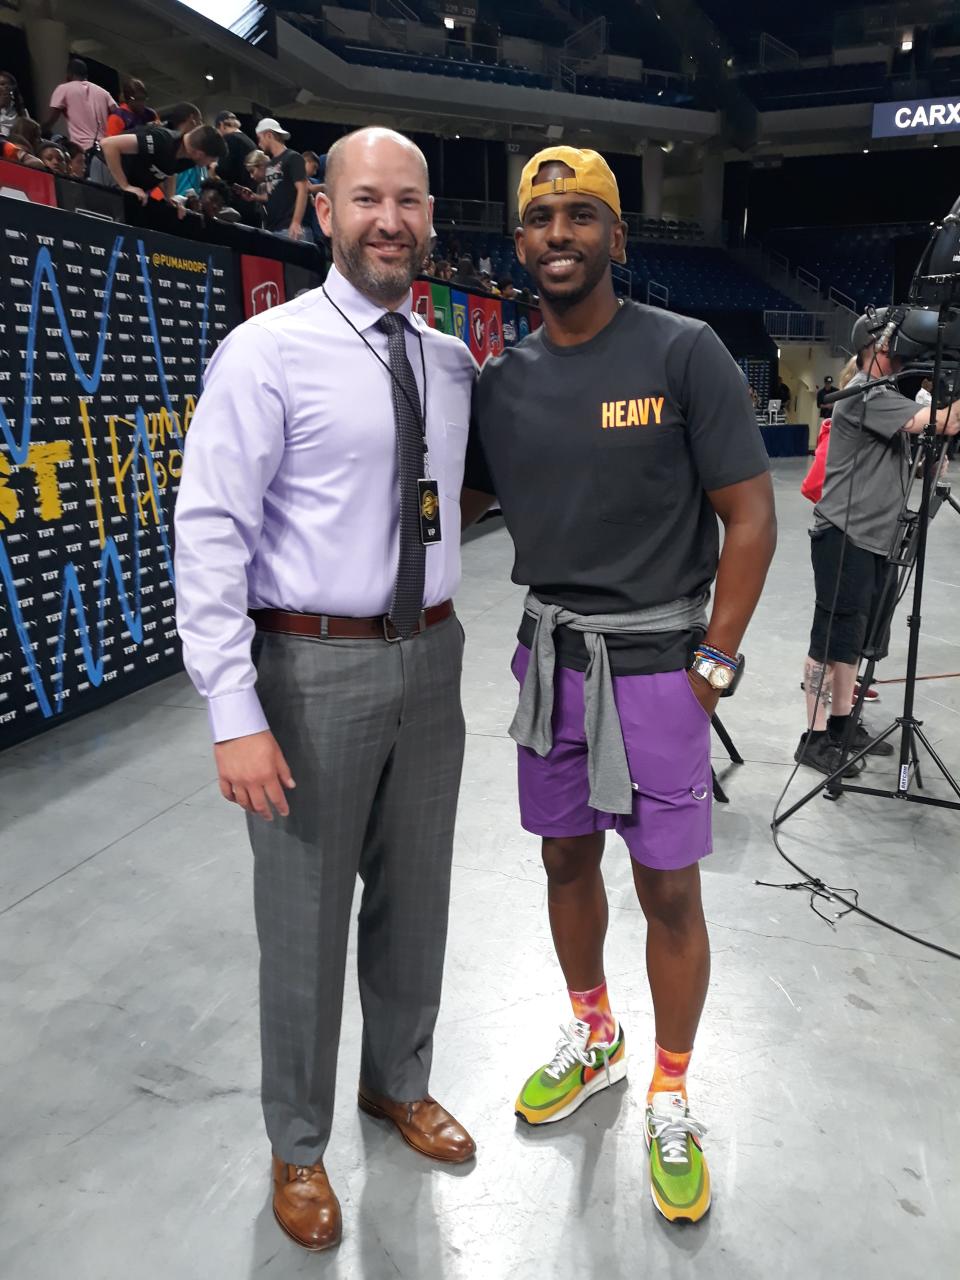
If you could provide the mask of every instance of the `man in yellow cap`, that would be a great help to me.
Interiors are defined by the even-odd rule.
[[[638,899],[647,922],[647,967],[656,1024],[655,1062],[645,1110],[654,1203],[669,1220],[698,1220],[710,1205],[710,1179],[701,1147],[703,1128],[689,1113],[685,1077],[708,984],[710,957],[701,897],[699,860],[711,851],[710,721],[721,691],[733,692],[744,666],[738,647],[759,597],[775,545],[775,517],[767,459],[741,372],[712,330],[699,321],[616,297],[609,263],[625,260],[625,234],[616,179],[603,158],[594,152],[556,146],[534,156],[521,175],[516,251],[540,293],[544,326],[483,369],[475,398],[463,507],[468,520],[497,497],[515,545],[514,581],[529,586],[512,669],[521,689],[511,733],[518,743],[521,822],[542,839],[551,929],[574,1013],[553,1057],[526,1080],[515,1105],[518,1117],[535,1124],[560,1120],[627,1073],[624,1029],[612,1011],[603,971],[607,902],[600,868],[606,830],[618,831],[629,849]],[[709,619],[706,605],[715,578],[717,591]],[[718,516],[726,530],[719,555]]]

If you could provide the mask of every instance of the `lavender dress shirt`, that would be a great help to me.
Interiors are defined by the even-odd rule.
[[[188,433],[175,519],[177,619],[188,673],[207,703],[215,742],[263,731],[268,726],[255,689],[256,675],[250,652],[254,629],[247,608],[266,607],[336,616],[369,617],[388,612],[398,561],[397,453],[390,374],[318,289],[242,323],[221,344],[208,366],[202,395]],[[460,495],[476,364],[464,342],[430,328],[408,299],[397,311],[405,320],[407,352],[423,403],[425,361],[428,468],[440,491],[442,544],[426,548],[425,606],[453,597],[460,582]],[[383,311],[332,268],[325,290],[384,360],[388,359],[387,337],[374,327]]]

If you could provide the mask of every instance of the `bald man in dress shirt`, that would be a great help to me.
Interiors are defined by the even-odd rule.
[[[306,1249],[330,1248],[340,1241],[342,1215],[322,1162],[331,1126],[349,920],[356,876],[364,881],[358,932],[358,970],[363,1022],[359,1107],[394,1126],[423,1155],[458,1164],[475,1155],[471,1136],[427,1091],[440,996],[455,815],[464,744],[460,691],[463,633],[450,601],[460,582],[460,490],[476,366],[463,342],[431,329],[412,309],[411,284],[426,253],[433,206],[424,156],[408,139],[385,129],[366,129],[340,140],[329,153],[326,192],[315,199],[335,261],[324,287],[248,320],[229,335],[211,361],[189,437],[176,514],[178,623],[188,672],[208,704],[222,795],[246,809],[254,860],[254,901],[260,949],[262,1103],[273,1154],[274,1212],[281,1227]]]

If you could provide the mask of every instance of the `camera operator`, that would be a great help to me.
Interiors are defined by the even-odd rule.
[[[809,652],[804,668],[808,731],[802,735],[794,758],[829,775],[838,768],[860,659],[882,588],[911,474],[911,452],[908,436],[923,433],[931,412],[889,386],[876,386],[859,396],[840,401],[832,407],[832,423],[822,496],[815,509],[815,523],[810,532],[816,596]],[[888,325],[889,307],[860,318],[853,327],[853,340],[858,370],[847,389],[898,373],[904,366],[904,356],[897,353],[897,330]],[[937,413],[937,432],[955,436],[960,430],[960,401]],[[853,751],[860,751],[870,739],[862,724],[853,737]],[[892,755],[893,745],[885,741],[872,748],[873,754]],[[858,764],[845,772],[857,774],[862,766]]]

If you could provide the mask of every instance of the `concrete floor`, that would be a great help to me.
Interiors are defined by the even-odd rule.
[[[690,1078],[695,1112],[705,1123],[716,1197],[709,1217],[696,1227],[670,1228],[650,1203],[641,1124],[653,1031],[643,963],[643,930],[623,845],[611,838],[606,868],[611,906],[607,975],[633,1054],[632,1077],[564,1123],[538,1132],[516,1127],[511,1107],[522,1078],[549,1055],[567,1007],[549,936],[537,841],[517,826],[513,744],[505,737],[514,697],[507,666],[521,593],[509,583],[510,548],[502,530],[468,544],[459,607],[468,635],[464,691],[470,733],[455,860],[450,941],[433,1090],[475,1133],[481,1154],[468,1172],[433,1167],[354,1107],[360,1036],[355,978],[348,977],[336,1125],[326,1164],[343,1205],[346,1238],[336,1255],[310,1257],[280,1235],[270,1215],[269,1156],[259,1115],[256,961],[248,850],[241,815],[217,794],[204,710],[182,676],[4,754],[0,790],[4,818],[0,864],[0,1134],[0,1275],[6,1280],[126,1280],[236,1280],[314,1275],[365,1280],[539,1280],[547,1276],[836,1277],[956,1277],[960,1240],[957,964],[852,917],[833,930],[811,913],[805,896],[754,885],[796,878],[772,849],[768,826],[774,799],[787,778],[803,715],[798,683],[809,623],[811,587],[799,461],[776,464],[782,542],[767,593],[748,637],[749,677],[724,716],[748,764],[725,775],[732,803],[715,811],[716,852],[703,867],[714,954],[713,982]],[[817,799],[784,831],[787,850],[830,884],[859,888],[863,906],[955,949],[960,947],[960,815],[849,796],[836,805]],[[960,670],[956,625],[960,523],[946,510],[933,527],[921,671]],[[960,680],[921,684],[919,711],[945,759],[960,771]],[[905,610],[897,620],[886,677],[903,671]],[[885,725],[895,714],[895,687],[886,687],[872,721]],[[870,772],[892,782],[890,764]]]

